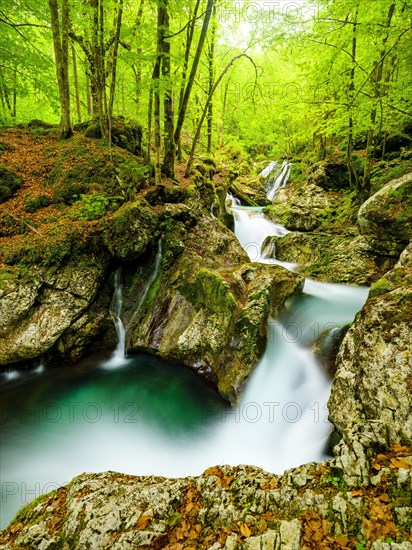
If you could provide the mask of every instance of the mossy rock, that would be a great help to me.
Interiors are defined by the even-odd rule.
[[[402,177],[387,184],[364,203],[359,210],[358,215],[358,220],[362,234],[373,236],[375,248],[378,252],[400,253],[412,238],[412,172]]]
[[[23,184],[22,178],[18,176],[13,172],[9,170],[3,166],[0,166],[0,205],[13,197]]]
[[[34,198],[30,195],[25,198],[25,203],[24,208],[27,213],[34,213],[41,209],[51,205],[53,201],[52,198],[46,195],[41,195]]]
[[[52,188],[55,200],[70,205],[80,198],[82,194],[93,192],[110,197],[117,197],[122,196],[127,200],[132,199],[140,189],[146,186],[150,169],[143,160],[117,147],[109,148],[106,144],[81,137],[76,137],[68,142],[64,142],[50,149],[48,154],[54,157],[54,165],[45,183]]]
[[[140,156],[142,155],[142,140],[143,132],[142,127],[137,121],[126,121],[123,117],[119,116],[112,119],[111,124],[111,136],[112,144],[126,150],[135,155]],[[99,121],[93,121],[87,128],[84,136],[95,139],[100,139],[102,135],[101,129]]]
[[[32,120],[28,122],[27,127],[30,128],[28,129],[33,128],[54,129],[57,128],[57,125],[49,123],[45,121],[38,119],[32,119]]]

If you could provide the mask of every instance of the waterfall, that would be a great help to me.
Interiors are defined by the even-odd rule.
[[[308,347],[322,331],[341,326],[350,321],[366,300],[368,289],[322,283],[306,280],[303,297],[296,299],[282,317],[282,322],[268,319],[268,340],[265,352],[249,381],[239,404],[239,435],[232,428],[225,433],[224,438],[239,440],[240,434],[248,443],[248,448],[241,451],[242,459],[276,472],[310,461],[323,459],[330,426],[327,419],[327,401],[329,397],[331,383],[315,359]],[[278,263],[290,269],[297,266],[262,256],[261,245],[268,236],[282,236],[289,232],[284,227],[267,219],[263,213],[234,203],[232,207],[235,220],[235,234],[252,261],[264,263]],[[290,164],[285,162],[279,167],[273,162],[266,169],[267,174],[275,173],[272,179],[274,186],[267,192],[269,196],[286,183],[290,170]],[[265,450],[262,461],[262,445]]]
[[[280,163],[277,161],[273,161],[259,174],[266,179],[267,191],[267,196],[269,200],[273,201],[274,198],[279,189],[286,185],[290,174],[291,168],[291,163],[286,161]]]
[[[161,236],[158,242],[154,265],[151,274],[140,295],[138,301],[131,317],[128,323],[128,327],[129,326],[133,325],[140,312],[142,307],[153,284],[156,280],[159,273],[162,256],[162,239]]]
[[[125,328],[121,319],[121,315],[123,302],[122,273],[122,268],[120,267],[114,272],[114,290],[110,310],[112,316],[116,331],[118,343],[111,357],[108,361],[104,362],[102,366],[105,368],[113,368],[118,367],[127,363],[125,349],[125,339],[126,333]]]

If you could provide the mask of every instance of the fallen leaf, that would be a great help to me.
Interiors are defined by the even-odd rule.
[[[249,538],[251,535],[251,531],[248,526],[248,525],[244,523],[240,525],[240,531],[242,535],[246,538]]]
[[[349,540],[348,536],[347,535],[343,535],[339,537],[336,540],[337,543],[343,546],[346,546],[348,544]]]
[[[394,445],[391,447],[391,451],[395,453],[398,453],[407,452],[411,449],[409,447],[405,446],[398,445]]]
[[[364,492],[364,490],[362,489],[356,489],[351,491],[352,496],[363,496]]]
[[[400,458],[391,458],[390,463],[390,467],[393,468],[397,468],[410,469],[412,468],[412,464],[408,461],[406,459]]]
[[[136,528],[140,530],[145,529],[151,520],[152,518],[149,516],[141,515],[137,522]]]
[[[383,493],[383,494],[379,496],[379,500],[383,502],[387,502],[386,503],[390,502],[390,499],[387,493]]]

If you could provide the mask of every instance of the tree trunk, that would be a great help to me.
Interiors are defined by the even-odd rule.
[[[200,134],[203,123],[206,116],[209,104],[212,99],[214,93],[224,76],[236,60],[245,57],[253,63],[252,59],[244,53],[243,53],[236,56],[227,64],[218,77],[209,93],[199,121],[197,127],[195,135],[193,139],[192,145],[185,173],[186,176],[190,175],[192,165],[195,151],[197,143],[199,139]]]
[[[113,41],[111,61],[111,78],[110,85],[109,104],[107,117],[110,122],[113,115],[113,109],[115,93],[116,85],[117,59],[119,42],[123,11],[123,0],[118,0],[117,16],[116,16],[114,41]]]
[[[353,24],[352,51],[352,65],[350,73],[349,96],[349,109],[348,132],[347,155],[347,162],[349,173],[350,185],[352,189],[358,189],[358,177],[353,167],[352,159],[353,141],[353,134],[354,124],[352,115],[353,103],[353,95],[355,88],[355,64],[357,49],[357,37],[356,39],[358,10],[356,10],[355,17]]]
[[[362,199],[366,199],[370,195],[371,183],[371,175],[373,159],[373,151],[375,132],[375,127],[377,116],[377,111],[376,102],[379,101],[382,95],[381,84],[382,86],[384,64],[386,55],[386,45],[389,38],[389,31],[383,36],[382,43],[382,49],[380,53],[380,60],[375,64],[374,75],[375,92],[374,96],[375,100],[375,104],[371,111],[370,124],[367,134],[367,142],[365,164],[362,186]],[[386,28],[389,29],[395,10],[396,5],[393,1],[388,11]]]
[[[160,55],[162,64],[162,74],[165,88],[164,97],[164,156],[162,168],[163,174],[167,177],[174,179],[175,175],[174,171],[175,155],[174,128],[173,102],[172,95],[171,69],[170,66],[170,41],[164,38],[169,32],[168,0],[159,0],[158,11],[158,55]]]
[[[210,44],[208,54],[208,93],[210,93],[213,87],[214,73],[214,53],[215,45],[216,23],[216,9],[214,5],[213,10],[213,15],[212,30]],[[212,142],[213,120],[213,99],[209,103],[207,114],[207,153],[210,154],[212,149]]]
[[[62,0],[61,11],[61,23],[60,25],[59,10],[57,0],[49,0],[49,7],[50,11],[53,40],[59,95],[61,110],[61,122],[60,135],[62,139],[66,139],[72,136],[73,132],[70,117],[70,94],[68,64],[68,43],[69,21],[69,15],[68,0]]]
[[[206,36],[214,4],[214,0],[207,0],[207,6],[202,28],[197,48],[184,94],[181,107],[179,110],[174,139],[175,143],[179,142],[181,132],[185,118],[189,100],[196,74],[199,62]]]
[[[195,24],[200,3],[200,0],[196,0],[196,4],[192,15],[189,11],[189,17],[190,19],[187,26],[186,37],[184,60],[183,64],[182,75],[179,96],[179,105],[178,112],[180,112],[182,108],[183,102],[186,83],[187,73],[189,62],[191,48],[193,39]],[[182,160],[181,137],[180,132],[176,143],[177,149],[177,156],[180,162]]]
[[[75,93],[77,112],[77,117],[79,124],[81,121],[81,108],[80,97],[78,77],[77,62],[77,55],[73,41],[71,43],[72,54],[73,66],[73,73],[74,81]]]

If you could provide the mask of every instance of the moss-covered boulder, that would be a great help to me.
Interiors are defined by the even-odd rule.
[[[359,210],[358,215],[358,220],[361,231],[364,235],[372,235],[374,248],[379,252],[388,253],[400,253],[405,246],[409,243],[412,238],[412,172],[402,177],[390,182],[377,192],[364,203]]]
[[[13,172],[0,164],[0,205],[13,197],[23,184],[22,178],[18,176]]]
[[[334,202],[333,197],[321,188],[313,184],[307,184],[299,187],[290,186],[280,189],[275,198],[273,205],[264,209],[265,214],[274,221],[283,225],[288,229],[292,231],[312,231],[320,226],[325,217],[332,214]]]
[[[337,372],[333,385],[329,403],[330,419],[344,437],[357,427],[361,428],[367,422],[373,422],[379,425],[381,433],[386,433],[392,444],[401,444],[412,439],[412,356],[411,337],[412,315],[412,245],[409,245],[394,268],[390,271],[371,288],[368,299],[346,336],[340,349],[337,361]]]
[[[349,173],[347,165],[343,158],[331,158],[330,159],[321,161],[317,163],[312,167],[312,171],[309,175],[309,182],[310,182],[326,190],[339,190],[349,188],[350,181],[349,178]],[[354,169],[361,173],[362,167],[362,160],[355,156],[353,163],[354,163]]]
[[[377,255],[370,243],[370,239],[364,236],[350,237],[318,233],[309,233],[291,232],[282,237],[268,237],[262,246],[262,252],[269,257],[274,257],[280,260],[299,264],[299,272],[308,277],[323,281],[346,284],[369,285],[376,281],[389,269],[395,264],[397,257]]]
[[[86,310],[92,303],[105,276],[107,265],[107,258],[104,254],[96,255],[89,254],[73,258],[63,265],[50,268],[32,267],[28,273],[17,266],[3,268],[0,273],[0,364],[7,364],[24,361],[37,357],[48,351],[63,334]]]
[[[123,320],[127,331],[127,347],[129,351],[145,350],[170,360],[188,365],[213,384],[225,398],[231,401],[236,400],[246,380],[263,352],[266,343],[267,319],[269,314],[276,316],[287,298],[302,288],[303,278],[280,267],[249,263],[247,256],[231,232],[217,220],[203,217],[189,232],[182,222],[175,219],[173,227],[165,232],[162,242],[162,256],[155,261],[149,258],[147,268],[136,270],[125,292],[125,312]]]
[[[266,190],[264,184],[264,177],[253,175],[248,175],[239,177],[233,181],[231,183],[229,188],[231,193],[236,196],[249,206],[266,206],[271,204],[271,200],[267,199]]]
[[[133,154],[138,156],[142,156],[142,139],[143,133],[142,126],[136,121],[126,121],[124,117],[120,116],[112,118],[111,122],[111,139],[113,144],[128,151]],[[98,139],[102,138],[102,134],[99,121],[95,120],[89,124],[85,131],[85,136],[91,138]]]
[[[55,201],[70,205],[79,199],[82,194],[92,192],[110,197],[120,197],[127,200],[132,199],[138,191],[147,186],[151,166],[146,165],[142,159],[114,146],[111,150],[101,142],[93,141],[83,137],[76,137],[71,140],[59,144],[51,148],[48,152],[49,157],[53,157],[53,166],[44,183],[52,189]]]

